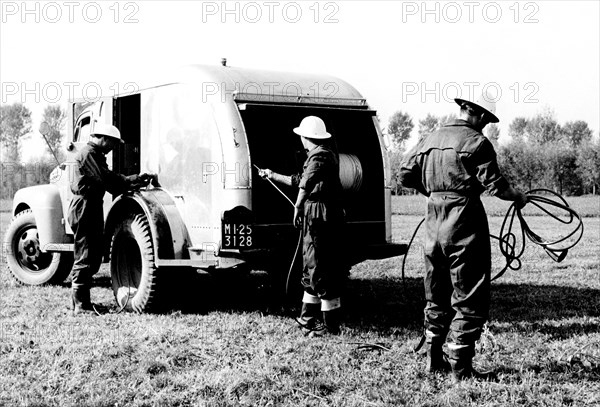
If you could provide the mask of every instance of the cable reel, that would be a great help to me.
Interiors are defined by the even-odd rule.
[[[363,179],[363,169],[360,161],[357,156],[350,154],[339,154],[339,164],[340,168],[339,172],[340,180],[343,190],[353,192],[357,192],[362,185]]]

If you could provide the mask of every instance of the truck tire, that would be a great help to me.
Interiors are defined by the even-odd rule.
[[[25,285],[60,284],[67,278],[71,271],[73,260],[73,252],[60,252],[46,253],[41,251],[35,218],[32,210],[28,209],[16,214],[8,228],[5,235],[6,260],[12,275],[18,283]]]
[[[166,287],[161,287],[159,283],[159,270],[155,263],[155,259],[153,243],[149,225],[145,215],[137,214],[123,220],[116,228],[112,238],[110,263],[112,286],[115,298],[120,307],[139,313],[159,311]]]

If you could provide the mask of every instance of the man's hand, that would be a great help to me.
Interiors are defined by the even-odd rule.
[[[273,175],[273,171],[269,169],[260,169],[259,172],[259,176],[264,179],[271,179]]]
[[[152,179],[152,175],[148,173],[141,173],[138,179],[140,183],[144,184],[148,184]]]
[[[498,198],[509,201],[513,201],[518,209],[522,208],[530,201],[526,194],[512,187],[508,187],[497,195]]]
[[[529,200],[526,194],[520,191],[516,191],[516,195],[514,200],[515,204],[518,209],[522,209],[529,201]]]
[[[155,187],[159,187],[160,185],[158,182],[158,176],[157,174],[149,173],[143,173],[139,176],[140,181],[143,185],[144,186],[151,184]]]
[[[304,214],[303,207],[295,207],[294,214],[293,223],[296,228],[300,228],[302,227]]]

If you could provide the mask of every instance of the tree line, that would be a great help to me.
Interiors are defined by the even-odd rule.
[[[510,124],[508,130],[509,142],[499,145],[500,129],[496,124],[489,124],[484,130],[484,134],[492,143],[496,150],[498,163],[502,172],[512,185],[525,191],[538,188],[546,188],[565,195],[599,194],[600,181],[600,140],[593,137],[593,133],[586,122],[581,120],[569,121],[562,125],[558,123],[552,111],[547,109],[533,117],[517,117]],[[413,191],[404,189],[398,182],[401,163],[405,150],[405,146],[414,128],[413,120],[407,112],[397,111],[390,118],[386,131],[392,142],[390,156],[394,193],[399,194],[413,193]],[[417,133],[420,140],[438,129],[443,125],[456,119],[455,114],[439,117],[429,114],[425,118],[418,121]]]
[[[51,171],[58,165],[49,150],[39,159],[32,162],[24,163],[22,159],[22,142],[33,137],[43,138],[40,133],[32,128],[31,112],[24,104],[18,102],[0,106],[0,157],[1,161],[0,172],[0,199],[11,198],[18,189],[33,185],[48,183]],[[46,138],[49,145],[54,151],[61,163],[64,159],[64,151],[61,147],[64,137],[63,129],[65,125],[67,116],[66,111],[58,105],[49,105],[44,109],[42,121],[49,123],[50,131]]]
[[[496,124],[487,125],[484,132],[496,149],[499,164],[503,173],[513,185],[524,190],[539,188],[548,188],[565,195],[599,194],[600,181],[600,140],[593,138],[593,132],[585,121],[577,120],[560,125],[556,120],[552,111],[546,110],[533,117],[517,117],[510,124],[508,130],[510,141],[501,145],[497,144],[501,132]],[[48,183],[50,173],[57,164],[49,151],[39,160],[23,164],[21,157],[22,142],[31,137],[43,137],[32,129],[31,111],[23,104],[19,102],[0,106],[1,199],[11,198],[18,189],[31,185]],[[402,157],[405,152],[405,145],[414,128],[414,121],[407,112],[397,111],[390,118],[386,131],[392,141],[390,159],[395,194],[410,193],[397,183]],[[64,137],[63,131],[67,116],[66,111],[57,105],[48,105],[44,110],[42,120],[49,124],[50,132],[47,136],[47,141],[62,163],[64,157],[62,145]],[[440,117],[430,114],[418,121],[417,133],[420,140],[443,125],[456,119],[455,113]]]

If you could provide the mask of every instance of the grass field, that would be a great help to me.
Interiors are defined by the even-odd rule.
[[[401,277],[401,258],[365,262],[353,268],[344,301],[346,313],[344,332],[340,337],[312,339],[303,336],[290,318],[296,311],[274,304],[266,275],[257,271],[246,277],[225,276],[221,278],[199,275],[190,285],[180,287],[181,295],[191,297],[186,306],[163,315],[127,314],[75,317],[68,310],[69,286],[25,287],[15,285],[3,260],[0,272],[0,406],[429,406],[600,406],[600,218],[598,197],[568,200],[584,217],[585,232],[583,238],[562,263],[555,263],[538,247],[527,245],[522,270],[510,271],[493,284],[491,319],[479,345],[476,365],[497,370],[500,380],[495,384],[468,380],[456,386],[447,376],[428,377],[424,371],[425,357],[411,352],[421,335],[423,298],[421,231],[408,255],[405,282]],[[393,235],[398,242],[409,239],[423,212],[422,197],[394,198]],[[106,264],[94,281],[93,300],[115,308]],[[560,233],[546,217],[532,216],[529,223],[544,237]],[[490,214],[502,216],[509,204],[486,198],[485,204]],[[10,219],[7,203],[2,203],[0,225],[3,236]],[[490,215],[490,231],[497,235],[503,217]],[[493,256],[496,271],[503,265],[497,249]],[[382,345],[378,347],[362,348],[365,343]]]

